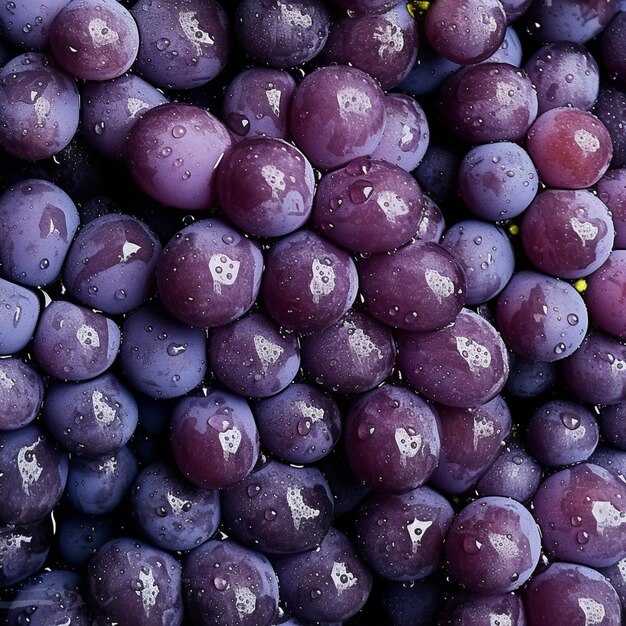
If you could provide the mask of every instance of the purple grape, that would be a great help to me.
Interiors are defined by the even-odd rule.
[[[609,78],[616,79],[622,84],[626,84],[626,55],[623,49],[622,43],[626,34],[626,16],[623,11],[618,13],[603,31],[601,39],[601,50],[603,62],[609,76]]]
[[[31,365],[17,358],[5,358],[0,360],[0,431],[18,429],[31,423],[39,413],[44,397],[44,382],[42,377]]]
[[[446,537],[445,550],[451,572],[455,579],[471,591],[477,593],[492,594],[507,593],[522,586],[531,576],[539,561],[541,546],[541,538],[538,527],[528,509],[516,501],[509,498],[493,496],[477,499],[465,507],[455,518]]]
[[[220,524],[221,514],[220,500],[217,491],[201,489],[188,482],[169,465],[163,462],[158,462],[145,467],[135,481],[131,493],[131,505],[137,525],[149,541],[157,547],[167,550],[190,550],[209,540],[214,534]]]
[[[589,462],[599,466],[610,472],[616,478],[623,483],[626,483],[626,451],[603,447],[598,447],[589,458]]]
[[[442,112],[447,125],[457,136],[466,141],[474,143],[485,143],[495,141],[517,141],[522,139],[537,116],[537,96],[530,80],[524,71],[512,65],[504,63],[486,63],[463,68],[448,79],[442,88]]]
[[[525,616],[524,606],[521,597],[515,594],[505,594],[487,595],[464,592],[456,594],[449,598],[444,606],[442,614],[442,624],[453,626],[474,626],[478,624],[489,624],[493,622],[493,626],[526,626],[527,622]]]
[[[127,138],[130,131],[139,117],[147,111],[157,106],[168,102],[168,98],[154,87],[136,75],[127,74],[111,80],[99,82],[88,82],[82,87],[81,114],[81,131],[91,146],[107,157],[113,159],[123,159],[125,155]]]
[[[370,491],[353,473],[346,458],[345,453],[341,448],[334,448],[332,453],[322,459],[317,465],[327,480],[334,498],[334,513],[335,517],[343,516],[347,513],[354,511]]]
[[[540,361],[557,361],[572,355],[579,347],[585,338],[588,326],[587,310],[582,298],[573,286],[566,282],[536,272],[521,271],[514,276],[501,294],[496,305],[496,318],[498,327],[507,345],[525,358]]]
[[[601,568],[597,571],[606,578],[617,593],[621,602],[622,612],[622,617],[626,612],[626,559],[623,559],[616,564],[608,567],[609,568]]]
[[[379,144],[383,133],[386,117],[384,94],[376,82],[363,71],[347,66],[331,66],[320,68],[308,74],[295,90],[290,111],[290,128],[292,137],[314,166],[326,170],[343,166],[355,158],[371,154]]]
[[[626,295],[626,250],[614,250],[609,255],[606,261],[588,278],[588,288],[585,294],[585,298],[591,319],[596,324],[603,330],[621,339],[626,339],[626,310],[624,306]]]
[[[521,42],[515,30],[510,26],[506,29],[504,38],[498,49],[489,57],[480,63],[506,63],[517,67],[521,66],[523,52]]]
[[[357,15],[382,13],[388,10],[397,4],[397,0],[333,0],[334,4],[347,11],[349,11]]]
[[[200,107],[180,103],[160,104],[144,113],[131,129],[127,144],[126,155],[128,167],[137,186],[148,195],[158,201],[176,208],[194,210],[209,208],[213,204],[216,192],[215,187],[216,167],[231,146],[232,141],[226,128],[216,117]]]
[[[505,388],[511,395],[522,398],[530,398],[538,396],[550,389],[557,379],[558,371],[555,362],[543,362],[531,360],[511,352],[510,355],[510,373]]]
[[[185,561],[183,571],[184,580],[183,587],[188,614],[196,626],[229,626],[236,623],[242,626],[271,626],[274,622],[278,609],[279,593],[277,576],[272,566],[265,556],[260,553],[241,546],[230,540],[221,541],[211,540],[191,552]]]
[[[387,162],[358,157],[343,168],[324,175],[319,182],[313,206],[312,225],[330,241],[351,251],[366,253],[386,252],[409,242],[416,232],[422,216],[422,195],[418,184],[412,176],[399,166]]]
[[[613,222],[615,233],[615,238],[613,244],[613,249],[626,249],[626,168],[624,169],[611,169],[598,181],[597,186],[598,197],[608,208]]]
[[[31,291],[21,286],[0,278],[0,355],[11,355],[25,348],[33,335],[40,313],[40,305],[37,296]]]
[[[422,487],[400,494],[376,493],[367,497],[360,509],[357,519],[358,542],[365,559],[374,572],[386,578],[401,581],[421,579],[437,570],[442,560],[444,539],[454,516],[453,508],[444,497],[427,487]]]
[[[397,363],[409,385],[430,399],[449,406],[464,407],[474,407],[487,402],[496,396],[503,388],[509,373],[508,355],[502,338],[490,323],[469,309],[462,309],[455,321],[441,330],[424,333],[400,332],[397,341],[399,353]]]
[[[325,63],[345,64],[361,69],[378,81],[385,91],[395,87],[407,76],[416,59],[419,39],[417,23],[409,12],[406,5],[402,3],[396,3],[393,7],[383,13],[356,15],[348,13],[339,16],[333,20],[328,38],[322,54]]]
[[[121,537],[107,542],[98,550],[89,564],[87,576],[88,593],[92,606],[113,622],[134,624],[136,626],[159,626],[166,624],[173,626],[181,626],[183,618],[181,583],[181,567],[178,561],[168,553],[127,537]]]
[[[210,392],[205,396],[184,398],[178,401],[173,410],[171,428],[170,442],[176,464],[185,477],[197,486],[206,489],[222,489],[233,485],[243,479],[252,471],[259,454],[259,436],[253,416],[247,403],[243,398],[227,392],[215,390]]]
[[[133,396],[113,374],[107,373],[97,378],[77,384],[71,383],[56,383],[49,388],[45,400],[42,421],[54,437],[68,450],[76,455],[93,459],[115,452],[127,443],[135,430],[138,418],[137,404]]]
[[[303,368],[313,380],[326,389],[341,393],[359,393],[367,391],[377,386],[391,374],[394,364],[396,353],[394,340],[390,329],[359,309],[351,309],[338,323],[323,330],[301,337],[302,357]]]
[[[41,50],[47,47],[49,43],[49,33],[50,27],[59,11],[67,5],[70,0],[40,0],[39,2],[31,0],[13,0],[4,4],[0,8],[0,23],[4,37],[11,43],[22,48]]]
[[[372,585],[372,575],[360,560],[347,536],[332,527],[320,545],[316,550],[277,558],[275,562],[276,572],[281,582],[281,595],[294,614],[308,620],[326,622],[341,622],[356,614],[364,605],[370,593]]]
[[[4,121],[0,128],[0,144],[9,153],[22,159],[35,160],[45,159],[58,153],[68,145],[77,131],[79,120],[79,93],[73,78],[60,68],[51,57],[40,53],[26,53],[16,57],[4,65],[0,71],[0,110]]]
[[[79,381],[93,378],[105,372],[114,362],[120,346],[120,329],[111,319],[84,307],[78,306],[69,302],[57,300],[51,303],[42,311],[33,341],[33,350],[36,361],[45,372],[61,380]]]
[[[503,442],[509,435],[512,427],[511,414],[506,402],[501,396],[496,396],[493,400],[472,408],[454,408],[441,405],[436,405],[441,441],[441,449],[439,462],[431,478],[432,485],[446,492],[457,494],[465,492],[483,476],[497,459],[502,450]]]
[[[257,398],[270,396],[281,391],[290,384],[298,372],[300,365],[300,352],[296,337],[292,335],[282,335],[271,319],[263,313],[254,312],[226,326],[216,329],[211,333],[209,341],[209,357],[212,371],[220,382],[233,391],[241,395]]]
[[[524,215],[521,227],[521,237],[524,250],[531,261],[539,270],[564,278],[579,278],[587,276],[599,268],[608,258],[612,248],[614,236],[614,228],[610,213],[605,204],[589,191],[583,190],[562,190],[548,189],[537,196]]]
[[[53,510],[63,495],[68,475],[68,457],[39,426],[33,424],[20,429],[0,434],[0,498],[3,503],[0,513],[0,524],[27,524],[46,516]]]
[[[224,325],[240,317],[253,305],[259,290],[263,265],[263,257],[259,246],[243,236],[222,220],[207,219],[194,222],[176,234],[165,247],[159,259],[156,275],[158,291],[162,302],[174,317],[187,324],[204,327],[212,327]],[[194,281],[180,280],[180,276],[194,277]]]
[[[449,143],[443,143],[431,141],[422,161],[413,173],[425,194],[433,201],[440,204],[450,202],[457,194],[457,184],[458,172],[461,161],[461,154]]]
[[[110,516],[103,516],[97,517],[78,514],[71,514],[57,521],[57,545],[60,556],[64,562],[73,567],[81,567],[86,566],[92,557],[99,548],[112,538],[113,531]]]
[[[358,277],[356,267],[350,255],[309,230],[301,230],[281,239],[271,247],[267,255],[262,289],[264,301],[269,312],[276,321],[287,329],[302,332],[309,332],[326,328],[335,323],[349,310],[356,298],[358,286]]]
[[[298,229],[306,222],[311,212],[315,187],[315,179],[312,167],[300,151],[285,141],[269,137],[256,137],[239,142],[221,161],[217,175],[216,184],[221,208],[231,221],[245,232],[255,236],[274,237],[285,235]]]
[[[290,74],[282,70],[255,67],[243,71],[237,74],[226,90],[222,107],[223,119],[228,128],[239,137],[253,137],[263,135],[284,139],[288,139],[288,124],[291,101],[296,88],[296,82]]]
[[[624,526],[626,522],[626,485],[602,467],[588,463],[582,463],[559,471],[542,482],[533,499],[535,516],[542,532],[544,547],[551,558],[597,567],[605,567],[615,564],[626,556],[626,544],[624,540]]]
[[[230,48],[229,20],[222,6],[214,0],[138,0],[131,10],[139,29],[140,41],[135,70],[156,86],[171,89],[189,89],[199,87],[214,79],[225,66]]]
[[[626,450],[626,420],[624,417],[624,411],[626,411],[626,402],[623,401],[613,405],[601,407],[599,416],[599,420],[601,431],[607,443],[623,450]]]
[[[115,0],[72,0],[57,15],[50,29],[50,42],[55,58],[67,71],[78,78],[90,80],[108,80],[122,75],[129,69],[136,59],[139,47],[139,34],[136,23],[126,8]]]
[[[593,112],[605,126],[611,138],[613,147],[613,154],[611,164],[612,167],[619,168],[626,166],[626,125],[623,124],[624,114],[626,110],[626,93],[619,89],[606,86],[600,88],[598,98],[594,107]]]
[[[502,4],[507,17],[507,21],[509,24],[521,17],[526,13],[531,5],[532,0],[501,0],[501,4]],[[511,625],[515,626],[519,625]]]
[[[446,227],[444,215],[435,202],[425,195],[422,195],[422,218],[420,222],[414,238],[424,241],[429,241],[435,243],[439,243]]]
[[[459,190],[463,199],[472,212],[484,219],[494,221],[513,218],[521,214],[531,204],[537,193],[539,181],[537,171],[529,155],[522,147],[510,142],[497,142],[474,147],[466,155],[459,170]]]

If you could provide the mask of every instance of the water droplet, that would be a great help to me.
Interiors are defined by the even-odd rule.
[[[224,578],[217,576],[213,579],[213,584],[215,588],[219,591],[223,591],[228,588],[228,583]]]
[[[160,153],[162,157],[167,157],[172,153],[172,149],[171,148],[166,146],[166,147],[163,148]]]
[[[322,592],[319,588],[315,588],[311,590],[310,595],[312,599],[317,599],[321,597],[322,596]]]
[[[368,438],[373,435],[375,431],[375,427],[373,425],[366,423],[361,423],[357,429],[357,435],[359,439],[364,440]]]
[[[224,432],[229,429],[231,425],[229,419],[223,414],[219,413],[212,416],[208,419],[208,423],[211,427],[219,432]]]
[[[156,509],[156,512],[157,516],[161,517],[165,517],[167,515],[167,511],[165,507],[161,506]]]
[[[185,352],[187,346],[184,344],[170,343],[167,348],[167,354],[170,356],[177,356]]]
[[[589,542],[590,537],[588,533],[585,531],[579,531],[576,536],[576,539],[579,544],[583,545]]]
[[[261,489],[262,488],[258,485],[249,485],[247,488],[247,493],[250,498],[254,498],[255,497],[260,493]]]
[[[297,427],[297,431],[301,436],[305,436],[309,434],[311,430],[311,420],[304,418],[298,421]]]
[[[172,129],[171,133],[174,138],[182,138],[186,133],[186,128],[181,125],[177,125],[172,128]]]
[[[188,180],[191,176],[191,172],[187,170],[183,173],[182,178],[184,180]]]
[[[574,77],[573,74],[569,74],[569,73],[565,75],[565,80],[567,83],[571,83],[574,81]]]
[[[568,412],[563,412],[560,416],[561,421],[565,427],[571,430],[576,430],[580,425],[580,421],[577,416],[572,413]]]
[[[179,167],[183,165],[184,161],[184,159],[180,158],[176,158],[173,163],[175,167]]]
[[[363,204],[369,199],[372,194],[373,190],[372,184],[369,181],[363,180],[356,181],[349,187],[348,192],[351,201],[357,204]]]
[[[583,519],[579,516],[573,516],[570,518],[570,522],[572,526],[579,527],[582,523]]]
[[[223,243],[227,244],[228,245],[232,245],[234,242],[234,237],[231,235],[223,235],[222,238]]]
[[[116,300],[124,300],[127,296],[127,292],[123,289],[119,289],[115,291],[114,296]]]
[[[560,343],[556,345],[554,349],[555,354],[561,354],[566,350],[566,346],[564,343]]]
[[[23,26],[22,31],[26,34],[31,32],[32,30],[32,25],[29,23],[28,23]]]
[[[480,236],[476,236],[473,240],[476,245],[480,245],[482,242],[482,237]]]
[[[248,118],[244,115],[239,113],[231,113],[226,115],[226,121],[230,129],[238,135],[241,136],[246,136],[250,129],[250,122]]]
[[[170,40],[164,37],[157,40],[156,45],[157,49],[160,51],[166,50],[169,46],[170,44]]]
[[[171,377],[172,382],[176,383],[180,381],[181,377],[179,376],[181,375],[175,374]]]
[[[274,520],[277,516],[277,512],[273,509],[266,509],[264,512],[264,516],[265,520],[270,521]]]
[[[524,458],[518,455],[516,455],[512,457],[512,462],[517,465],[519,465],[523,464]]]
[[[94,127],[94,131],[96,135],[101,135],[104,133],[106,125],[104,121],[95,124]]]
[[[40,262],[39,266],[40,268],[40,269],[44,270],[48,268],[50,264],[49,260],[47,258],[43,258]]]
[[[575,326],[579,323],[579,319],[577,315],[573,314],[569,314],[567,317],[567,321],[571,326]]]
[[[88,288],[88,292],[90,295],[94,295],[98,293],[98,287],[93,285]]]
[[[370,171],[371,166],[371,162],[369,158],[365,157],[359,157],[352,160],[345,168],[346,173],[352,176],[357,176],[361,175],[366,174]]]
[[[463,539],[463,550],[467,553],[471,555],[475,555],[479,553],[482,547],[482,543],[474,537],[468,536]]]

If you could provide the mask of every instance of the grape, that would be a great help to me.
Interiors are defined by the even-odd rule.
[[[464,592],[456,594],[448,599],[443,609],[443,619],[442,623],[457,626],[473,626],[477,624],[484,624],[491,623],[495,626],[526,626],[526,621],[524,607],[521,597],[515,594],[506,594],[486,595]]]
[[[449,202],[457,193],[457,181],[459,165],[462,157],[451,144],[431,141],[423,159],[415,171],[415,176],[423,191],[432,201],[440,204]]]
[[[430,241],[435,243],[439,243],[446,227],[444,215],[437,205],[427,195],[422,195],[422,218],[420,222],[414,238],[424,241]]]
[[[140,42],[135,68],[138,72],[155,86],[166,88],[187,89],[199,87],[214,79],[225,66],[230,48],[229,20],[222,6],[214,0],[161,0],[157,3],[152,0],[138,0],[131,10],[139,30]]]
[[[0,587],[6,587],[21,582],[41,569],[46,561],[50,548],[53,534],[51,516],[47,516],[28,524],[18,525],[12,524],[0,525]]]
[[[334,4],[356,15],[371,14],[376,14],[385,12],[397,4],[397,0],[333,0]]]
[[[614,565],[607,568],[601,568],[598,570],[610,583],[617,593],[621,602],[622,612],[622,616],[626,613],[626,577],[623,572],[626,571],[626,559],[623,560]]]
[[[530,360],[511,352],[510,355],[510,373],[505,386],[505,390],[514,396],[522,398],[529,398],[538,396],[550,389],[557,379],[558,371],[555,362],[545,362]]]
[[[616,478],[623,483],[626,483],[626,451],[603,447],[598,447],[589,458],[589,462],[604,468],[608,471]]]
[[[334,513],[336,517],[344,515],[349,512],[354,511],[370,491],[352,472],[343,449],[335,448],[332,453],[322,459],[317,465],[327,480],[334,498]]]
[[[41,50],[47,47],[49,43],[49,29],[59,11],[67,5],[70,0],[42,0],[38,2],[33,0],[16,0],[2,4],[0,8],[0,23],[4,37],[12,44],[24,48]]]
[[[626,16],[623,11],[616,14],[614,18],[602,32],[601,41],[601,48],[602,58],[605,67],[610,78],[615,78],[622,84],[626,83],[626,55],[623,49],[622,43],[626,34]]]
[[[507,27],[504,38],[498,49],[490,56],[480,63],[506,63],[517,67],[521,66],[523,52],[521,42],[516,32],[512,27]]]
[[[599,93],[593,112],[605,126],[611,138],[613,147],[613,155],[611,163],[611,167],[620,168],[626,166],[626,125],[623,124],[624,114],[626,110],[626,93],[621,90],[606,86],[608,87],[601,87]]]
[[[626,408],[626,403],[623,401],[613,405],[601,407],[600,411],[599,420],[602,434],[604,435],[606,441],[611,445],[626,451],[626,419],[624,419],[623,412]]]
[[[615,233],[615,238],[613,244],[613,249],[626,249],[626,169],[611,169],[598,181],[597,186],[598,197],[608,208],[613,222]]]
[[[471,591],[478,593],[492,594],[505,593],[520,587],[530,578],[539,561],[541,546],[539,530],[529,511],[517,501],[507,498],[492,496],[478,499],[466,506],[455,518],[446,537],[445,550],[452,574],[458,581]]]
[[[39,413],[44,397],[44,382],[42,376],[29,364],[17,358],[2,358],[0,362],[0,431],[5,431],[18,429],[31,423]]]
[[[501,4],[502,4],[509,24],[524,15],[529,8],[533,0],[501,0]]]
[[[585,294],[585,298],[591,319],[596,324],[605,331],[622,339],[626,339],[626,319],[623,298],[626,294],[626,250],[613,250],[602,266],[589,276],[588,288]]]
[[[64,562],[73,567],[85,567],[99,548],[112,538],[113,530],[110,516],[89,516],[73,513],[57,521],[58,552]]]

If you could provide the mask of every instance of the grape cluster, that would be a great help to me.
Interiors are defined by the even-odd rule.
[[[0,9],[0,622],[9,626],[619,626],[626,623],[626,1],[620,0],[242,0],[3,0]]]

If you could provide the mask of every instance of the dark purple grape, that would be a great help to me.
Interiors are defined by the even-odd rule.
[[[3,35],[7,41],[22,48],[41,50],[47,47],[49,43],[49,29],[59,11],[67,5],[70,0],[12,0],[3,4],[0,8],[0,23]]]
[[[120,329],[110,318],[86,308],[64,301],[58,300],[51,303],[42,311],[34,337],[33,350],[37,363],[47,373],[61,380],[79,381],[89,379],[104,373],[114,362],[120,346]]]
[[[531,360],[511,352],[510,355],[510,373],[505,388],[511,395],[522,398],[529,398],[539,396],[548,390],[555,382],[557,378],[558,372],[555,362],[543,362]]]
[[[292,335],[281,334],[278,328],[268,316],[259,312],[254,312],[212,332],[209,341],[209,357],[211,368],[218,380],[228,388],[241,395],[257,398],[270,396],[281,391],[290,384],[298,372],[300,365],[300,353],[297,338]]]
[[[452,575],[462,585],[474,593],[496,594],[509,592],[522,586],[531,576],[539,561],[541,549],[541,538],[539,530],[530,512],[520,503],[509,498],[491,496],[477,499],[465,507],[455,518],[446,537],[445,550]]]
[[[190,550],[209,540],[214,534],[220,524],[221,514],[220,500],[217,491],[201,489],[187,481],[169,465],[163,462],[156,462],[144,468],[134,483],[131,493],[131,507],[137,524],[148,540],[157,547],[167,550]]]
[[[598,98],[594,107],[593,112],[605,126],[611,138],[613,147],[613,154],[611,164],[612,167],[620,168],[626,166],[626,126],[623,122],[624,116],[626,109],[626,93],[619,89],[606,86],[600,88]]]
[[[81,568],[86,566],[97,550],[113,537],[113,526],[110,516],[102,516],[96,517],[73,513],[57,521],[57,546],[59,555],[64,562],[71,566]]]
[[[626,250],[613,250],[605,262],[588,278],[588,288],[585,293],[585,298],[591,320],[606,332],[622,339],[626,339],[626,309],[625,305],[626,291]]]
[[[343,449],[339,447],[323,459],[317,465],[327,480],[334,498],[334,513],[336,517],[345,515],[350,512],[354,511],[370,491],[352,472]]]
[[[144,113],[131,129],[127,144],[126,157],[130,172],[137,186],[148,195],[158,201],[176,208],[195,210],[208,208],[214,203],[216,192],[215,187],[216,167],[231,146],[232,141],[226,127],[208,111],[199,107],[175,102],[157,106]]]
[[[18,429],[32,422],[38,414],[44,398],[44,382],[42,377],[31,365],[17,358],[2,358],[0,362],[0,431]]]
[[[74,79],[59,67],[51,57],[40,53],[26,53],[13,59],[4,65],[0,71],[0,110],[3,120],[0,130],[0,144],[9,153],[22,159],[35,160],[45,159],[58,153],[68,145],[77,131],[79,120],[79,93]]]
[[[547,569],[534,577],[524,592],[525,607],[529,626],[546,626],[552,624],[571,624],[591,626],[598,623],[604,626],[618,626],[622,625],[620,602],[618,595],[607,579],[594,569],[570,563],[552,563]]]
[[[409,242],[415,234],[423,214],[422,194],[418,184],[412,176],[399,166],[383,161],[366,158],[357,158],[341,169],[328,173],[320,179],[315,197],[311,224],[330,241],[351,251],[366,253],[386,252]]]
[[[527,622],[525,616],[524,606],[521,597],[515,594],[506,594],[486,595],[475,593],[464,592],[456,594],[449,598],[443,608],[440,622],[446,626],[475,626],[479,624],[489,624],[493,626],[526,626]]]
[[[601,407],[599,416],[599,420],[601,431],[607,443],[623,450],[626,450],[626,420],[624,416],[626,409],[626,402],[623,401],[613,405]]]
[[[531,5],[532,0],[501,0],[501,3],[504,9],[509,24],[524,15]]]
[[[290,129],[292,137],[314,166],[325,170],[332,169],[345,165],[356,157],[370,155],[378,145],[382,136],[386,118],[384,94],[377,83],[363,71],[347,66],[330,66],[317,69],[306,76],[296,89],[290,108]]]
[[[322,54],[325,63],[345,64],[361,69],[378,81],[385,91],[395,87],[405,78],[415,62],[419,41],[417,24],[404,3],[396,3],[393,7],[383,13],[355,15],[348,12],[333,19],[328,38]]]
[[[467,0],[461,4],[455,0],[440,0],[431,5],[426,13],[425,32],[429,42],[438,53],[455,63],[468,64],[477,63],[486,59],[496,51],[504,39],[507,21],[505,12],[499,0]]]
[[[601,47],[602,59],[608,74],[609,78],[616,79],[622,84],[626,84],[626,54],[623,48],[623,42],[626,35],[626,16],[623,11],[617,13],[607,27],[603,30],[601,40]]]
[[[245,232],[255,236],[270,237],[281,236],[295,231],[307,221],[311,212],[315,187],[314,171],[308,161],[298,149],[285,141],[269,137],[254,137],[238,143],[221,161],[217,175],[216,184],[221,208],[231,221]]]
[[[401,582],[389,581],[382,592],[381,604],[383,612],[388,621],[390,626],[435,626],[443,598],[443,594],[439,582],[434,578],[427,578],[416,581]]]
[[[605,568],[599,568],[598,571],[606,578],[617,593],[621,602],[622,612],[622,617],[626,612],[626,559],[623,559],[616,564]]]
[[[316,550],[293,555],[283,556],[275,560],[275,568],[281,583],[281,597],[287,603],[294,614],[308,620],[326,622],[341,622],[353,616],[365,605],[372,587],[372,576],[359,557],[347,536],[332,527],[320,545]]]
[[[268,310],[274,319],[286,328],[300,332],[309,332],[325,328],[337,322],[351,307],[357,295],[358,279],[356,267],[351,256],[311,231],[301,230],[279,240],[274,244],[267,254],[263,285],[263,297]]]
[[[613,449],[606,447],[598,447],[589,458],[589,462],[604,468],[608,471],[616,478],[623,483],[626,483],[626,451]]]
[[[587,310],[583,299],[573,286],[566,282],[536,272],[521,271],[514,276],[501,294],[496,305],[496,318],[498,327],[507,345],[525,358],[540,361],[555,361],[563,359],[574,353],[584,340],[588,326]]]
[[[448,407],[441,405],[436,405],[441,441],[441,449],[439,462],[431,478],[432,485],[449,493],[463,493],[475,484],[495,462],[502,450],[503,442],[510,434],[512,426],[511,414],[505,400],[497,395],[494,399],[482,405],[466,409]]]
[[[270,137],[288,139],[289,112],[292,98],[296,88],[296,82],[290,74],[283,70],[255,67],[243,71],[237,74],[226,90],[222,107],[223,119],[227,127],[238,137],[266,135]]]
[[[397,4],[397,0],[333,0],[333,3],[343,9],[356,15],[371,14],[375,14],[385,12]]]
[[[626,168],[624,169],[611,169],[599,180],[596,187],[599,199],[606,205],[609,210],[613,222],[615,233],[615,238],[613,244],[613,249],[626,249]]]
[[[425,195],[422,195],[422,218],[419,224],[417,232],[415,234],[415,238],[424,241],[430,241],[434,243],[439,243],[444,231],[446,227],[444,215],[435,202]]]
[[[448,501],[442,496],[428,487],[421,487],[401,494],[376,493],[367,497],[360,509],[357,519],[357,540],[366,562],[374,572],[388,579],[403,581],[422,579],[437,570],[442,560],[444,539],[455,513]]]
[[[391,330],[364,312],[357,309],[352,309],[334,325],[323,330],[315,332],[300,338],[302,350],[302,364],[309,377],[324,388],[341,393],[361,393],[374,388],[390,375],[394,365],[396,350]]]
[[[173,626],[180,626],[183,619],[181,584],[181,566],[175,558],[167,553],[127,537],[120,537],[106,543],[98,550],[89,564],[87,576],[88,593],[92,606],[113,622],[133,624],[137,626],[161,626],[165,624]]]
[[[214,79],[222,70],[226,63],[230,47],[229,19],[221,4],[214,0],[159,0],[138,0],[131,10],[139,28],[140,42],[135,69],[150,82],[158,87],[180,89],[189,89],[199,87]]]
[[[270,626],[275,623],[279,598],[278,580],[275,572],[267,558],[259,552],[248,549],[230,540],[221,541],[211,540],[191,552],[185,561],[183,571],[183,586],[188,614],[196,626],[229,626],[236,624],[243,626]]]
[[[508,356],[504,342],[494,327],[487,321],[469,309],[462,309],[455,321],[441,330],[424,333],[400,332],[397,338],[399,353],[397,363],[409,385],[430,399],[449,406],[472,407],[488,402],[502,390],[507,379],[509,370]]]
[[[426,402],[408,388],[384,385],[358,398],[347,412],[344,439],[347,458],[355,475],[372,490],[386,492],[402,492],[421,486],[428,480],[438,464],[441,443],[436,417]]]
[[[0,197],[0,238],[4,243],[0,250],[0,259],[3,275],[10,280],[29,286],[45,285],[53,282],[58,277],[66,255],[79,224],[79,216],[75,205],[69,196],[59,187],[44,180],[31,178],[23,180],[6,190]]]
[[[47,428],[62,445],[74,454],[94,459],[115,452],[127,443],[135,430],[138,418],[137,404],[133,396],[119,380],[110,372],[84,383],[56,383],[49,388],[45,400],[42,419]]]
[[[206,219],[194,222],[176,234],[165,247],[159,259],[156,276],[159,295],[164,306],[177,318],[187,324],[203,327],[212,327],[224,325],[243,315],[253,304],[259,290],[263,265],[263,257],[259,246],[222,221]],[[192,280],[181,280],[179,276],[186,276]]]
[[[624,540],[624,528],[626,524],[626,485],[602,467],[588,463],[582,463],[559,471],[542,482],[533,499],[534,514],[541,528],[544,547],[551,558],[597,567],[605,567],[615,564],[626,556],[626,544]]]
[[[449,202],[457,196],[457,184],[458,172],[461,161],[461,155],[456,148],[447,143],[440,143],[431,141],[422,161],[413,173],[425,194],[433,201],[440,204]]]
[[[177,466],[186,478],[199,487],[206,489],[220,489],[229,487],[246,477],[253,469],[259,454],[259,436],[253,416],[247,403],[243,398],[227,392],[215,390],[210,392],[205,396],[184,398],[177,402],[173,410],[170,440],[172,450]]]
[[[493,141],[517,141],[522,139],[537,116],[537,96],[530,80],[524,71],[512,65],[504,63],[486,63],[463,68],[446,81],[442,89],[442,112],[448,126],[457,136],[466,141],[476,143],[485,143]]]

